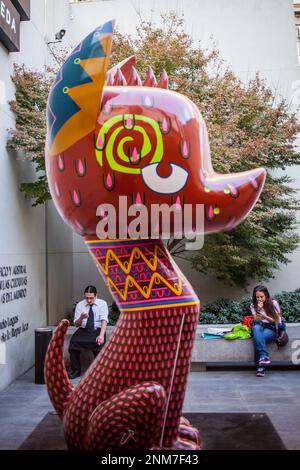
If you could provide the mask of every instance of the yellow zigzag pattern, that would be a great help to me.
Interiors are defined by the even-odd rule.
[[[171,285],[167,280],[162,277],[159,273],[155,272],[152,276],[148,286],[143,286],[143,288],[136,282],[134,278],[130,275],[126,278],[125,285],[125,289],[119,289],[110,277],[107,277],[107,280],[111,287],[113,287],[123,301],[126,301],[129,287],[135,286],[137,289],[143,296],[146,300],[150,297],[151,291],[154,283],[159,284],[161,282],[171,290],[176,295],[180,296],[182,292],[182,280],[179,278],[178,284]]]
[[[142,259],[152,271],[156,271],[158,264],[160,261],[158,257],[159,253],[165,257],[167,256],[162,249],[158,245],[154,245],[154,256],[151,256],[150,260],[146,258],[146,257],[141,251],[138,247],[134,247],[130,255],[129,261],[122,263],[118,257],[112,249],[108,249],[106,253],[106,259],[104,264],[101,264],[95,256],[98,265],[99,265],[103,273],[107,276],[109,271],[109,264],[110,260],[112,261],[116,261],[119,266],[125,274],[129,274],[131,270],[134,258],[138,259]]]
[[[182,281],[179,275],[178,278],[178,283],[171,284],[157,272],[156,272],[158,264],[161,262],[158,256],[160,254],[164,257],[166,257],[165,252],[161,249],[159,245],[154,245],[154,252],[149,260],[145,255],[138,247],[134,247],[131,252],[129,260],[124,262],[121,261],[112,249],[107,249],[105,262],[102,265],[98,259],[91,250],[96,263],[107,278],[108,283],[118,294],[123,301],[126,301],[129,288],[135,286],[138,291],[147,299],[150,297],[151,291],[154,283],[157,284],[163,283],[167,287],[176,295],[180,296],[182,293]],[[150,270],[154,272],[147,287],[145,284],[142,288],[130,274],[134,259],[141,259],[146,263]],[[120,289],[116,286],[113,280],[108,276],[109,270],[109,265],[110,261],[115,261],[127,276],[125,283],[124,288]]]

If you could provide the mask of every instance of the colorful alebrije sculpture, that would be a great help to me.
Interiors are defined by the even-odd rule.
[[[130,202],[150,209],[151,205],[164,203],[181,207],[185,204],[204,204],[204,231],[208,233],[232,229],[246,217],[260,195],[265,180],[265,169],[258,169],[237,174],[217,175],[212,168],[206,126],[198,108],[187,98],[168,89],[168,77],[164,71],[158,83],[150,67],[144,83],[135,69],[135,57],[131,57],[107,72],[113,32],[113,22],[108,22],[85,38],[62,66],[50,93],[48,104],[48,128],[46,152],[47,175],[53,200],[60,214],[72,229],[83,236],[89,250],[121,311],[120,317],[112,335],[76,388],[69,381],[63,361],[63,341],[69,322],[65,319],[58,325],[48,349],[45,364],[45,377],[50,398],[63,422],[67,444],[70,449],[199,449],[197,432],[181,415],[194,338],[199,312],[199,301],[193,289],[176,265],[160,239],[162,227],[156,226],[157,237],[149,238],[150,231],[141,239],[133,239],[120,233],[127,234],[127,226],[117,227],[114,239],[98,239],[96,226],[107,214],[97,208],[102,204],[119,205],[119,196],[126,196]]]

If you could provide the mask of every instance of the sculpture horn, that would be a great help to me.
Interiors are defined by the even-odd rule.
[[[109,21],[92,32],[76,47],[62,66],[50,91],[47,107],[47,147],[50,156],[59,154],[94,130],[95,128],[105,81],[107,67],[110,55],[114,25],[115,21]]]
[[[137,56],[133,55],[129,57],[120,62],[110,69],[107,73],[108,78],[108,82],[105,84],[109,85],[109,79],[111,76],[111,82],[113,83],[115,75],[116,75],[118,69],[121,71],[127,83],[129,82],[131,77],[132,71],[132,67],[135,66],[136,62],[136,57]]]

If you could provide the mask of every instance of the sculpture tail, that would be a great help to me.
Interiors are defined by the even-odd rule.
[[[47,386],[49,396],[52,403],[60,418],[62,418],[64,414],[71,396],[75,388],[69,380],[64,361],[64,338],[69,324],[69,320],[62,320],[56,329],[48,347],[45,359],[45,366],[44,370],[45,378],[45,382]]]

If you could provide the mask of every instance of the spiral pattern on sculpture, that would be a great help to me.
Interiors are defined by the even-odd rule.
[[[163,143],[162,134],[158,123],[154,120],[146,116],[131,114],[116,115],[104,122],[98,134],[96,141],[96,156],[101,167],[106,159],[111,169],[117,172],[132,174],[139,174],[144,166],[154,163],[159,163],[163,156]]]

